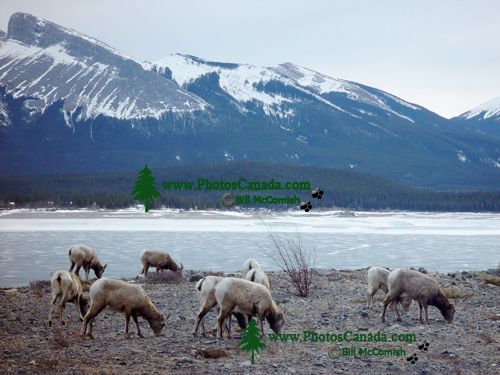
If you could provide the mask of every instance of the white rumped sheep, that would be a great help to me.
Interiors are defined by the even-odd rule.
[[[280,333],[284,322],[284,315],[273,300],[269,290],[262,285],[244,279],[236,278],[225,278],[219,282],[215,288],[215,296],[220,309],[218,320],[218,338],[223,339],[223,324],[233,311],[237,312],[250,316],[256,316],[260,324],[261,335],[264,336],[263,323],[263,319],[267,320],[272,330],[276,333]],[[231,334],[229,330],[229,338]]]
[[[203,334],[204,336],[206,332],[203,320],[205,316],[211,309],[217,305],[217,302],[215,296],[215,286],[224,278],[219,276],[206,276],[198,281],[195,286],[196,291],[199,294],[201,306],[196,318],[196,322],[192,333],[195,338],[197,336],[199,327],[201,322]],[[246,328],[246,320],[245,316],[239,313],[234,313],[239,325],[242,329]],[[229,330],[231,328],[225,327]]]
[[[112,311],[121,312],[125,315],[125,328],[124,337],[129,338],[128,328],[131,315],[137,327],[137,335],[142,338],[144,337],[140,330],[137,318],[140,316],[148,322],[156,337],[160,334],[169,316],[165,317],[153,304],[143,288],[139,285],[135,285],[119,280],[109,279],[103,278],[95,282],[90,288],[90,296],[91,302],[89,310],[85,316],[81,333],[83,340],[87,334],[92,339],[92,325],[95,318],[103,309],[107,307]]]
[[[424,323],[422,316],[422,309],[425,309],[425,322],[429,325],[428,314],[428,304],[438,308],[445,319],[448,323],[452,323],[455,311],[454,305],[450,303],[442,290],[436,280],[428,276],[416,271],[405,269],[397,269],[390,273],[388,279],[388,286],[389,290],[387,295],[384,300],[384,305],[381,317],[382,322],[384,322],[386,309],[388,304],[399,299],[404,292],[412,299],[418,302],[420,311],[419,322]],[[397,316],[397,320],[401,321],[399,314],[396,308]]]
[[[61,324],[66,324],[64,317],[65,304],[68,302],[74,303],[78,311],[79,316],[82,322],[83,320],[83,316],[86,312],[88,303],[88,298],[84,297],[82,285],[77,275],[71,272],[62,270],[54,272],[51,278],[51,300],[48,319],[49,326],[52,326],[52,310],[58,298],[59,300],[59,313]]]
[[[243,265],[242,268],[241,278],[245,279],[246,276],[249,271],[253,269],[261,269],[261,267],[258,261],[252,258],[250,258],[246,260]]]
[[[142,252],[141,257],[142,269],[140,273],[145,275],[146,279],[147,278],[149,267],[156,267],[156,271],[157,273],[161,270],[167,269],[173,272],[182,272],[183,268],[182,262],[180,269],[171,256],[165,252],[157,251],[146,250]]]
[[[71,265],[69,270],[71,273],[76,264],[76,269],[74,272],[79,276],[80,267],[84,268],[86,280],[88,280],[90,269],[94,270],[96,276],[99,280],[101,278],[107,266],[108,265],[102,265],[95,251],[89,247],[84,245],[73,245],[69,250],[68,254]]]
[[[268,289],[270,289],[270,284],[267,276],[264,271],[261,270],[261,269],[255,268],[251,270],[246,274],[245,279],[263,285]]]
[[[387,294],[388,290],[387,282],[390,271],[384,268],[378,267],[372,267],[368,269],[367,275],[368,289],[367,295],[368,299],[367,304],[367,308],[371,309],[373,302],[373,298],[376,292],[380,289]],[[406,295],[408,294],[403,294],[400,299],[396,302],[391,303],[392,309],[397,308],[396,304],[399,303],[402,305],[405,311],[408,311],[413,300]]]

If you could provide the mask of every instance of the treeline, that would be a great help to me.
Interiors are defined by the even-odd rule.
[[[196,184],[197,178],[206,178],[213,181],[230,181],[244,178],[250,181],[281,181],[283,186],[286,181],[309,181],[312,188],[319,186],[325,193],[321,200],[311,199],[311,191],[232,191],[236,195],[271,195],[276,197],[297,196],[301,201],[312,200],[313,209],[324,208],[342,208],[358,210],[380,210],[445,211],[500,212],[500,192],[440,192],[418,189],[394,183],[381,178],[346,170],[280,164],[267,162],[238,162],[186,166],[158,169],[152,168],[161,196],[155,203],[155,207],[196,208],[200,209],[221,208],[220,200],[225,190],[216,191],[192,190],[166,191],[162,185],[162,181],[192,181]],[[5,207],[89,207],[115,209],[128,207],[137,203],[132,199],[131,192],[138,172],[91,175],[65,175],[41,176],[0,177],[0,206]],[[276,209],[286,209],[291,207],[284,205],[266,205],[261,207]]]

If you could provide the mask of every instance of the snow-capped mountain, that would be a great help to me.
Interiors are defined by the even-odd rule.
[[[354,109],[350,106],[339,106],[334,99],[327,95],[332,94],[339,94],[344,95],[349,99],[385,112],[398,117],[406,122],[416,123],[413,119],[390,107],[392,101],[405,108],[418,111],[422,108],[404,101],[392,95],[380,91],[372,92],[356,83],[330,77],[306,68],[301,67],[291,63],[285,63],[275,67],[258,67],[246,64],[221,63],[208,61],[189,55],[175,54],[163,58],[145,67],[158,72],[174,80],[182,87],[187,87],[198,79],[211,73],[217,74],[220,88],[240,105],[240,110],[246,112],[245,103],[258,103],[266,115],[277,116],[281,118],[294,117],[294,112],[289,108],[291,104],[301,102],[301,97],[286,97],[283,93],[266,90],[265,86],[273,82],[279,82],[286,86],[302,92],[336,111],[342,112],[356,118],[367,113],[360,109]]]
[[[500,97],[497,97],[482,104],[452,119],[456,123],[463,126],[467,129],[476,133],[492,136],[500,138]]]
[[[478,106],[466,112],[459,116],[459,118],[466,120],[476,119],[481,120],[485,120],[492,119],[496,121],[500,122],[500,97],[497,97]]]
[[[203,101],[181,89],[172,81],[161,79],[153,72],[145,71],[139,63],[103,43],[74,31],[28,14],[16,13],[10,19],[7,33],[0,42],[0,82],[14,98],[27,97],[26,107],[35,112],[42,112],[61,99],[64,103],[61,111],[69,122],[76,120],[92,119],[102,115],[118,119],[140,119],[150,117],[159,118],[166,112],[180,112],[200,110],[205,108]]]
[[[500,141],[444,118],[422,107],[375,88],[325,75],[291,63],[270,67],[208,61],[195,56],[176,54],[167,56],[155,62],[139,62],[95,39],[28,14],[16,13],[10,18],[7,34],[0,32],[0,174],[15,174],[79,172],[99,172],[136,169],[147,163],[152,167],[229,160],[262,160],[353,169],[420,186],[446,188],[489,188],[500,185]]]

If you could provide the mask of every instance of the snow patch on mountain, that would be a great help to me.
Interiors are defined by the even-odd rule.
[[[260,83],[266,83],[273,79],[280,80],[280,76],[267,69],[245,64],[237,65],[231,65],[230,69],[223,64],[219,65],[181,54],[174,54],[165,57],[153,63],[153,67],[162,72],[165,68],[169,68],[172,72],[172,77],[179,85],[183,87],[201,77],[210,73],[217,73],[219,77],[219,85],[223,90],[237,101],[241,103],[256,101],[262,104],[263,109],[266,115],[273,115],[283,118],[290,117],[294,115],[293,111],[281,109],[281,105],[286,102],[292,103],[293,101],[280,95],[267,93],[257,89],[256,86]]]
[[[0,101],[0,126],[6,126],[10,124],[10,118],[7,106],[4,102]]]
[[[377,107],[396,115],[410,122],[414,123],[415,121],[409,117],[402,114],[392,109],[382,98],[383,95],[387,96],[401,104],[413,109],[418,108],[390,94],[384,93],[380,96],[375,95],[356,84],[352,82],[340,79],[330,77],[312,70],[290,63],[285,63],[270,69],[290,79],[300,86],[308,88],[320,95],[328,94],[332,92],[345,94],[349,99]]]
[[[478,106],[466,112],[458,117],[465,119],[470,119],[478,116],[484,119],[500,116],[500,97],[497,97]]]

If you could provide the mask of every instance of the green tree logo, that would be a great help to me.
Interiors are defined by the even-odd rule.
[[[160,193],[158,191],[156,185],[155,178],[152,174],[152,172],[146,165],[139,173],[134,186],[132,193],[133,198],[140,201],[144,202],[145,212],[148,212],[152,206],[155,198],[159,197]]]
[[[239,343],[239,350],[247,353],[252,352],[251,360],[252,366],[254,363],[254,352],[260,353],[258,351],[266,347],[265,343],[261,341],[260,331],[254,319],[250,319],[246,329],[243,333]]]

